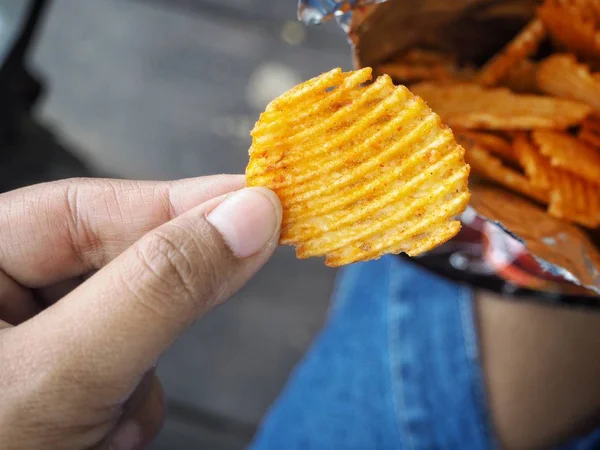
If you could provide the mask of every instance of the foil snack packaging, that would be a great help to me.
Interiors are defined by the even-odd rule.
[[[423,265],[452,278],[497,291],[518,295],[540,297],[558,302],[600,307],[600,232],[587,230],[552,217],[541,207],[504,189],[472,179],[470,185],[472,197],[470,205],[461,218],[463,229],[457,237],[419,260]],[[461,63],[480,66],[512,39],[531,19],[539,2],[533,0],[299,0],[298,18],[310,26],[335,19],[347,34],[355,67],[376,67],[401,52],[415,48],[425,48],[455,54]]]

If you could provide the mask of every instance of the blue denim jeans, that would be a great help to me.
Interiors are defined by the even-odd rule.
[[[475,324],[472,292],[469,288],[444,280],[396,257],[389,256],[379,260],[350,266],[340,272],[328,323],[301,364],[297,367],[277,402],[273,405],[250,448],[257,450],[276,450],[462,449],[493,449],[496,445],[489,421],[478,351],[478,339]],[[584,449],[600,448],[600,435],[596,434],[562,448]]]

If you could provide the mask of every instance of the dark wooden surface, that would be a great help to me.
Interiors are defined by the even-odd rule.
[[[32,62],[48,81],[49,95],[41,111],[41,120],[51,124],[62,142],[93,168],[121,177],[167,179],[225,172],[243,172],[247,159],[248,133],[265,102],[291,85],[336,66],[350,68],[350,51],[341,32],[333,25],[305,32],[295,24],[295,0],[54,0]],[[165,428],[153,449],[242,449],[264,413],[278,393],[290,371],[321,326],[328,303],[335,272],[324,267],[321,261],[297,261],[290,249],[281,249],[263,271],[233,300],[192,327],[163,358],[159,370],[167,392],[171,409]],[[52,178],[82,174],[78,169],[53,171]],[[47,152],[48,164],[62,165],[60,157]]]

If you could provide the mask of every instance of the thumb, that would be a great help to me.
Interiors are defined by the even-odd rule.
[[[115,387],[117,395],[122,395],[123,389],[133,389],[141,376],[188,326],[211,307],[226,299],[244,284],[268,259],[277,245],[281,220],[281,205],[275,193],[263,188],[246,188],[223,199],[214,199],[191,210],[147,234],[112,262],[56,304],[24,324],[11,330],[11,341],[27,346],[26,353],[37,352],[29,359],[51,372],[54,381],[64,376],[74,379],[91,379],[99,385]]]

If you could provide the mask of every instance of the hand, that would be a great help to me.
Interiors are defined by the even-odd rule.
[[[142,449],[157,433],[164,417],[163,392],[153,370],[159,357],[194,320],[233,294],[267,261],[276,246],[281,222],[281,206],[274,193],[262,188],[245,188],[241,176],[218,176],[172,182],[138,182],[107,180],[71,180],[34,186],[0,195],[0,388],[0,449],[87,449],[91,448]]]

